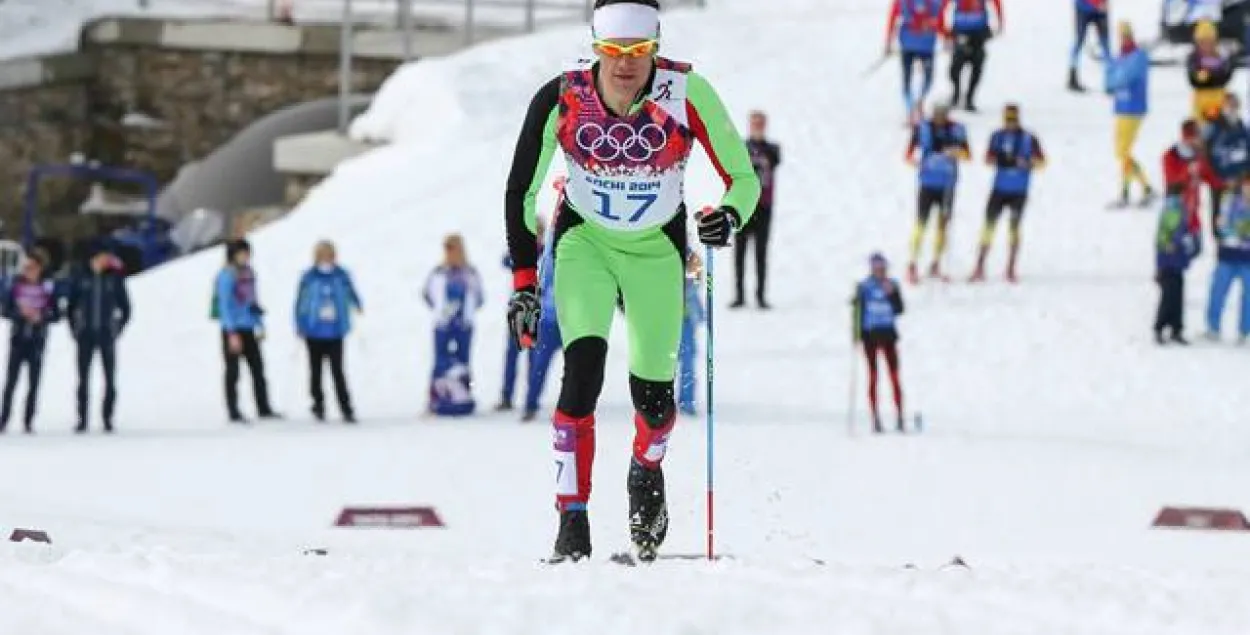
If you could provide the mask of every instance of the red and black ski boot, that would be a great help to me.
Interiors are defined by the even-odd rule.
[[[651,562],[656,560],[658,549],[664,541],[667,533],[669,519],[667,510],[664,478],[662,468],[648,469],[635,461],[631,461],[627,479],[627,486],[629,497],[629,514],[631,539],[637,559],[642,562]]]

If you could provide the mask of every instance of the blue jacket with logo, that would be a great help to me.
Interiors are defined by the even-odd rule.
[[[921,188],[945,190],[954,187],[958,180],[958,160],[946,154],[949,149],[958,149],[965,157],[968,151],[966,131],[963,125],[949,121],[944,125],[940,125],[930,120],[917,125],[913,132],[909,153],[916,151],[920,151],[918,177]]]
[[[1231,197],[1225,205],[1215,230],[1218,244],[1218,258],[1221,262],[1244,263],[1250,263],[1250,203],[1239,193]]]
[[[1207,126],[1206,143],[1212,168],[1222,180],[1229,181],[1245,173],[1250,170],[1250,131],[1242,121],[1222,117]]]
[[[865,337],[870,333],[887,333],[897,336],[896,321],[904,313],[904,306],[898,281],[894,279],[888,279],[893,288],[887,293],[883,281],[873,276],[870,276],[857,285],[854,300],[857,312],[856,317],[861,337]]]
[[[955,0],[952,24],[952,30],[956,33],[974,33],[983,32],[990,28],[989,9],[989,0]]]
[[[1020,128],[1008,129],[1003,128],[993,133],[989,142],[988,155],[996,168],[993,184],[993,191],[1006,194],[1028,194],[1031,182],[1031,175],[1035,167],[1035,161],[1043,161],[1044,155],[1040,143],[1034,135]]]
[[[935,51],[941,24],[941,0],[898,0],[900,4],[900,15],[899,44],[903,52],[932,55]]]
[[[230,265],[223,268],[216,279],[214,300],[216,304],[215,316],[220,321],[222,330],[230,333],[254,331],[263,326],[263,311],[259,305],[257,281],[255,272],[250,266],[240,267]]]
[[[326,268],[315,266],[309,269],[302,275],[298,287],[294,313],[297,333],[304,338],[318,340],[336,340],[344,338],[351,330],[351,310],[362,310],[362,304],[349,273],[341,267],[334,265]]]
[[[1149,77],[1150,63],[1149,54],[1137,47],[1132,51],[1121,55],[1111,62],[1107,71],[1107,88],[1112,92],[1114,100],[1114,114],[1122,116],[1144,116],[1148,111]]]
[[[1161,271],[1184,271],[1198,254],[1200,249],[1200,238],[1189,225],[1182,201],[1179,196],[1169,196],[1165,201],[1158,225],[1156,236],[1156,268]]]
[[[483,306],[484,300],[481,282],[477,272],[472,266],[452,267],[442,265],[435,268],[427,280],[423,296],[426,302],[436,313],[436,329],[456,331],[472,330],[476,311]]]

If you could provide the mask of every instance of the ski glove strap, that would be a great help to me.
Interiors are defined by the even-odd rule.
[[[522,349],[528,349],[533,347],[537,340],[538,326],[541,315],[541,305],[535,286],[526,286],[514,292],[509,301],[507,315],[509,330],[517,346]]]
[[[728,245],[731,237],[741,226],[740,216],[734,208],[726,206],[722,206],[714,210],[709,207],[705,208],[696,215],[697,230],[700,241],[705,245],[711,247],[724,247]]]

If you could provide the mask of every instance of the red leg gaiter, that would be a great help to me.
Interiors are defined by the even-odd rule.
[[[553,419],[556,472],[556,498],[557,506],[561,511],[569,509],[585,509],[591,490],[591,478],[595,449],[595,420],[593,415],[578,419],[569,416],[557,409]]]
[[[666,453],[669,437],[675,425],[676,419],[675,414],[671,414],[665,422],[658,428],[652,428],[641,413],[635,413],[635,420],[636,433],[633,445],[633,458],[641,465],[649,469],[654,469],[658,468]]]

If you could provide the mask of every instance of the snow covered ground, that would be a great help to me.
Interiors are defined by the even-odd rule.
[[[38,437],[0,437],[0,529],[31,526],[50,530],[55,544],[0,546],[0,633],[492,633],[557,634],[916,633],[1243,634],[1250,631],[1250,535],[1151,531],[1148,523],[1165,503],[1250,508],[1250,396],[1240,387],[1247,352],[1229,345],[1157,350],[1150,341],[1153,212],[1104,212],[1117,187],[1107,100],[1062,92],[1071,16],[1044,3],[1010,3],[1007,36],[994,44],[979,116],[965,116],[979,156],[1003,102],[1015,99],[1053,158],[1036,187],[1025,231],[1022,283],[909,287],[903,354],[909,405],[924,414],[924,436],[879,438],[847,434],[849,291],[875,248],[903,262],[913,208],[913,173],[900,161],[905,140],[895,65],[861,80],[880,48],[884,11],[877,0],[844,0],[836,13],[812,0],[720,0],[705,14],[675,13],[665,23],[665,54],[697,62],[741,121],[752,107],[768,110],[786,155],[779,182],[771,313],[722,311],[732,284],[730,258],[718,257],[718,542],[734,559],[717,563],[667,562],[639,571],[602,563],[552,569],[536,564],[554,538],[548,427],[491,416],[460,422],[420,421],[429,359],[428,316],[417,295],[446,231],[462,231],[492,293],[487,312],[501,311],[509,282],[502,267],[502,186],[515,134],[532,91],[586,46],[582,27],[484,46],[397,73],[355,131],[395,142],[345,165],[292,216],[254,236],[262,295],[271,316],[266,351],[275,398],[293,420],[249,430],[227,429],[221,407],[218,340],[206,311],[220,253],[198,255],[133,281],[137,315],[120,348],[119,436],[72,437],[72,348],[62,330],[49,345]],[[321,237],[333,237],[361,287],[367,310],[347,354],[363,423],[358,430],[304,422],[304,357],[287,326],[295,279]],[[626,546],[624,475],[630,434],[622,328],[616,329],[603,403],[592,524],[598,553]],[[696,553],[702,546],[703,434],[701,418],[681,423],[666,465],[674,523],[667,550]],[[432,504],[443,514],[447,529],[407,532],[328,530],[343,504]],[[1155,108],[1142,133],[1139,156],[1152,173],[1186,109],[1187,93],[1176,71],[1159,71],[1151,88]],[[973,166],[959,194],[950,265],[960,278],[970,272],[989,172]],[[503,320],[483,319],[474,347],[478,399],[486,406],[497,397]],[[702,158],[692,167],[688,200],[700,205],[718,196],[717,181]],[[1188,316],[1198,330],[1210,255],[1190,273]],[[1127,2],[1147,34],[1154,8]],[[971,570],[942,566],[958,553]],[[326,547],[326,557],[302,556],[307,547]]]

